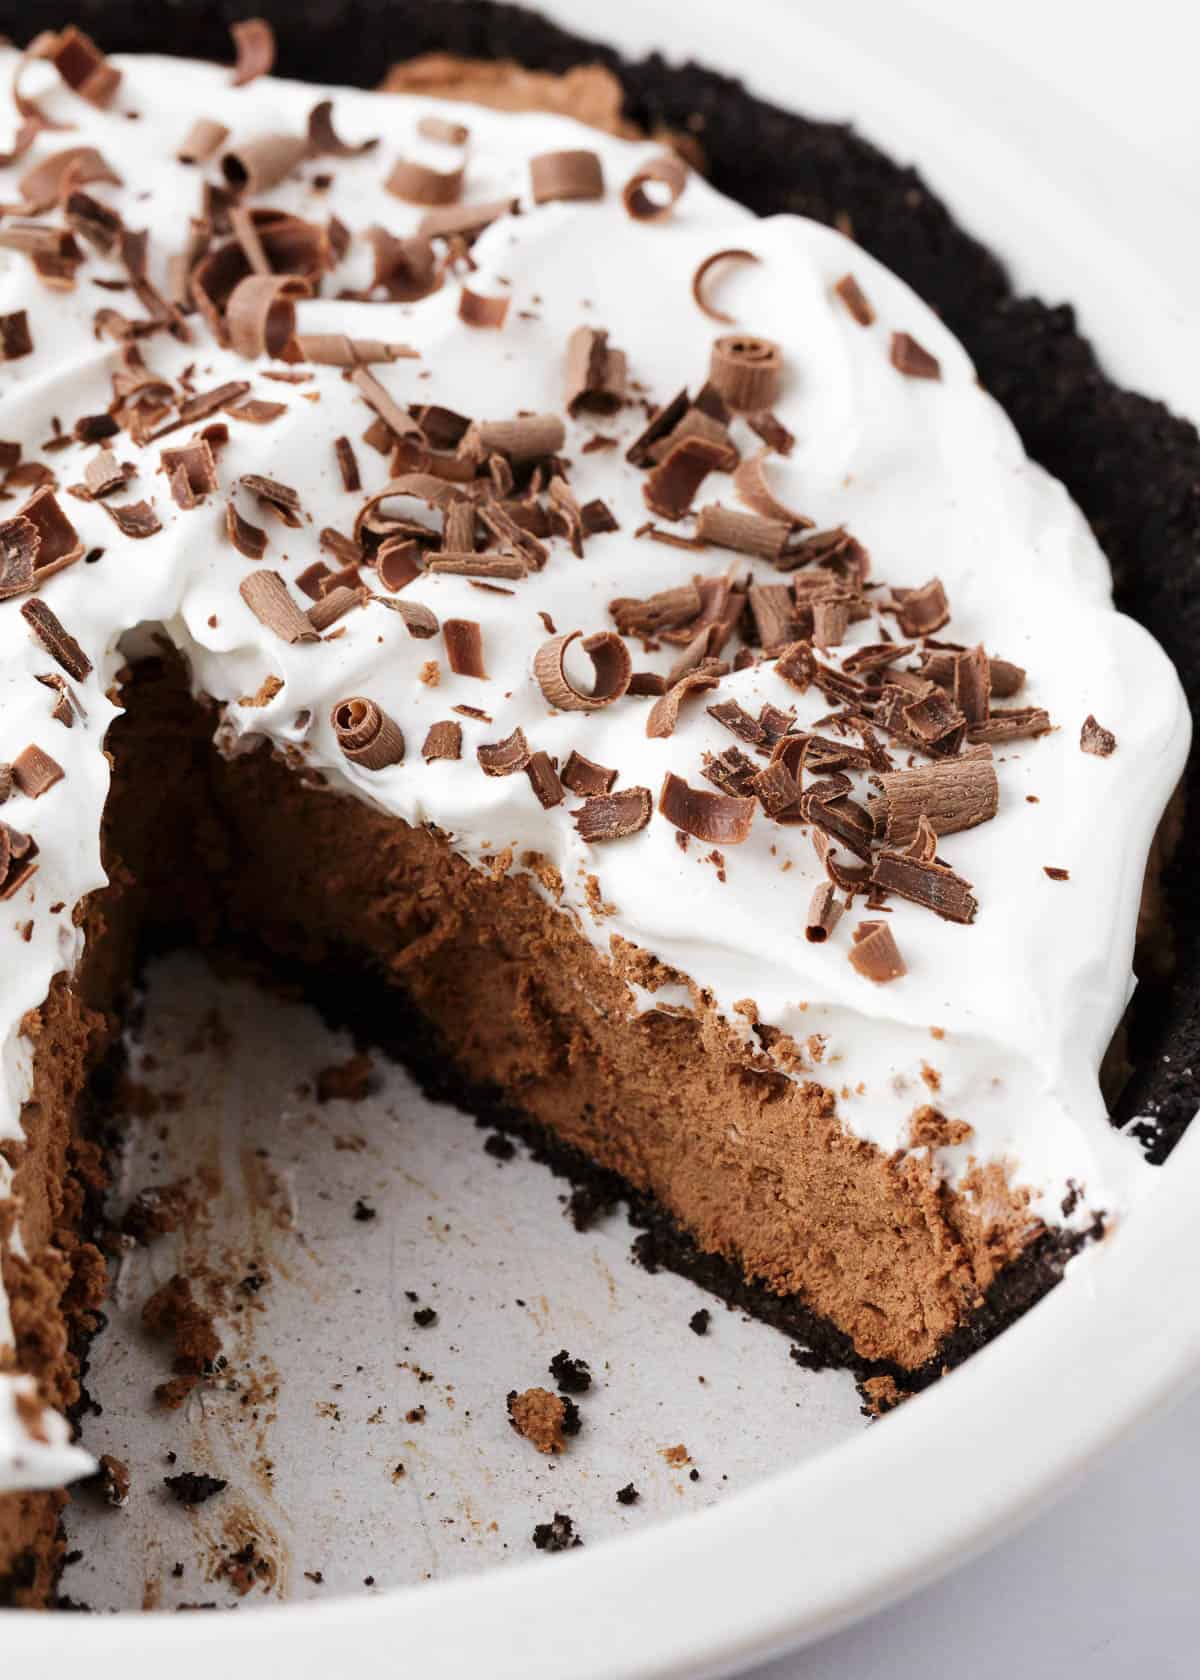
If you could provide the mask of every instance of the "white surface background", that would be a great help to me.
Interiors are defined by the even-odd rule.
[[[754,1680],[896,1680],[957,1672],[979,1680],[1087,1673],[1089,1680],[1116,1680],[1140,1672],[1165,1679],[1197,1673],[1200,1622],[1200,1396],[1192,1395],[1119,1448],[1085,1485],[1015,1539],[915,1598],[813,1648],[755,1671]],[[1193,10],[1160,0],[1129,7],[1084,5],[1078,0],[1008,0],[1002,8],[952,0],[909,0],[884,23],[875,6],[794,5],[793,13],[868,40],[874,29],[886,30],[886,58],[930,84],[947,83],[972,64],[978,118],[1023,139],[1038,134],[1050,172],[1058,166],[1093,200],[1104,191],[1102,171],[1087,161],[1088,139],[1134,151],[1179,198],[1178,233],[1194,279],[1200,266],[1200,111],[1193,85],[1200,29]],[[925,159],[926,172],[938,186],[937,160]],[[1123,196],[1112,205],[1114,217],[1126,214]]]

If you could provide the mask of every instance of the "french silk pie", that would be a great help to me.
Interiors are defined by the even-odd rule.
[[[91,1076],[119,1034],[121,1005],[148,936],[253,946],[324,996],[334,975],[346,1015],[403,1021],[409,1055],[443,1089],[532,1137],[597,1200],[631,1203],[645,1260],[679,1267],[877,1385],[919,1389],[1045,1291],[1080,1244],[1103,1239],[1153,1180],[1142,1127],[1112,1125],[1099,1072],[1129,1001],[1138,919],[1162,956],[1158,863],[1190,739],[1186,699],[1169,659],[1145,628],[1117,611],[1099,534],[1150,572],[1178,538],[1170,517],[1088,522],[1062,484],[1034,462],[942,316],[870,253],[897,220],[915,230],[910,276],[938,299],[991,290],[990,380],[1038,345],[1013,391],[1063,452],[1088,403],[1106,426],[1078,454],[1122,474],[1154,423],[1164,464],[1195,441],[1159,410],[1123,409],[1066,321],[1008,303],[1002,275],[915,182],[847,133],[775,114],[702,72],[631,66],[629,103],[590,49],[504,8],[459,6],[411,27],[496,56],[528,39],[537,73],[442,58],[401,66],[388,95],[274,78],[271,30],[236,26],[237,65],[106,54],[71,26],[2,52],[12,90],[0,249],[0,1603],[43,1603],[52,1592],[62,1488],[95,1468],[67,1421],[107,1276],[95,1235],[105,1179]],[[758,124],[782,140],[758,174],[735,144]],[[299,18],[296,69],[338,62]]]

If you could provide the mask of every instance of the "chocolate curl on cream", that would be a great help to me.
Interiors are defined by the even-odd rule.
[[[694,788],[673,773],[668,772],[660,790],[659,810],[675,827],[707,843],[720,846],[743,843],[750,834],[757,803],[753,798],[741,798]]]
[[[269,190],[288,176],[308,154],[308,143],[305,137],[279,134],[257,137],[227,151],[221,161],[222,172],[229,187],[239,194],[254,196]]]
[[[341,751],[348,760],[363,769],[377,771],[402,762],[405,751],[404,737],[400,729],[375,701],[364,697],[351,697],[338,702],[331,711],[331,724]]]
[[[711,348],[709,378],[729,408],[737,412],[754,412],[772,407],[777,399],[782,385],[783,363],[782,349],[773,341],[744,334],[729,334],[717,339]]]
[[[424,164],[401,158],[394,165],[384,184],[388,192],[407,203],[425,207],[436,207],[456,204],[461,198],[465,171],[461,165],[443,173]]]
[[[463,435],[458,447],[460,457],[479,463],[496,453],[502,455],[515,465],[526,465],[554,455],[564,447],[565,430],[562,420],[555,414],[528,414],[505,420],[472,422]]]
[[[572,201],[601,199],[604,195],[603,171],[599,155],[587,148],[546,153],[530,159],[529,167],[532,196],[537,204],[560,200]]]
[[[766,519],[784,521],[791,529],[813,528],[814,521],[790,508],[775,496],[766,481],[765,462],[770,451],[765,449],[740,461],[733,474],[734,486],[740,498],[752,511]]]
[[[628,689],[632,673],[632,662],[629,652],[621,638],[611,631],[600,632],[582,639],[580,644],[591,660],[594,670],[594,688],[588,695],[575,686],[565,674],[566,649],[583,634],[579,630],[566,634],[553,637],[539,648],[534,659],[534,674],[549,705],[560,711],[597,711],[619,699]]]
[[[748,262],[756,265],[760,260],[752,251],[739,248],[727,248],[713,253],[702,261],[694,273],[691,285],[692,297],[698,308],[710,319],[720,324],[734,325],[734,317],[714,306],[707,296],[705,284],[710,273],[716,266],[729,262]]]
[[[628,214],[636,221],[659,221],[669,216],[687,184],[688,169],[681,159],[673,154],[663,153],[638,169],[622,188],[622,203]],[[659,188],[658,192],[647,191],[651,187]]]
[[[806,939],[812,943],[824,943],[833,932],[843,912],[843,907],[836,896],[833,884],[829,881],[819,882],[812,895],[807,914],[805,933]]]
[[[848,954],[849,962],[862,976],[876,984],[886,984],[907,974],[906,966],[897,946],[890,927],[882,919],[859,922],[853,931],[853,944]]]
[[[507,296],[484,296],[463,285],[460,291],[458,316],[465,324],[480,329],[499,330],[504,326],[511,301]]]
[[[333,100],[323,99],[314,106],[309,116],[307,124],[308,148],[311,155],[347,158],[361,156],[375,149],[379,143],[378,138],[369,138],[353,144],[342,141],[333,127]]]
[[[653,812],[653,802],[650,790],[644,787],[633,787],[614,793],[600,794],[586,798],[583,803],[572,815],[580,838],[587,843],[600,843],[628,837],[647,826]]]
[[[276,53],[274,33],[269,23],[259,18],[251,18],[229,25],[236,52],[236,62],[231,80],[232,86],[243,86],[262,76],[270,73],[274,65]]]
[[[250,359],[281,356],[293,340],[295,325],[294,299],[311,296],[310,283],[298,275],[270,274],[250,274],[234,287],[226,307],[225,323],[230,345],[238,353]]]
[[[217,153],[228,137],[230,131],[226,126],[212,119],[201,117],[194,122],[175,154],[178,161],[186,165],[203,164]]]

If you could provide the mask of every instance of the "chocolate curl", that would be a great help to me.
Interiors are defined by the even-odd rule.
[[[518,725],[503,741],[482,744],[477,747],[477,759],[485,774],[492,777],[503,777],[526,770],[532,755],[523,731]]]
[[[402,618],[408,633],[414,639],[430,639],[437,634],[439,622],[433,611],[422,603],[400,600],[392,600],[376,595],[370,595],[366,598],[372,603],[388,608]],[[448,621],[448,623],[458,623],[463,621]],[[476,675],[473,671],[465,674]],[[453,654],[450,661],[453,667]]]
[[[186,165],[204,164],[217,153],[229,136],[229,128],[213,119],[201,117],[194,122],[176,153],[177,160]]]
[[[837,281],[833,289],[854,320],[861,326],[867,327],[873,324],[876,317],[872,306],[853,275],[847,273]]]
[[[534,674],[549,705],[560,711],[597,711],[619,699],[628,689],[632,673],[632,661],[624,642],[613,631],[600,632],[582,639],[580,644],[591,660],[594,670],[594,687],[590,695],[576,688],[566,675],[564,662],[567,649],[583,632],[574,631],[553,637],[539,648],[534,659]]]
[[[765,518],[757,514],[740,512],[716,503],[703,506],[697,515],[696,534],[701,541],[736,552],[748,554],[775,561],[784,553],[791,531],[790,525],[781,520]]]
[[[462,726],[455,721],[439,721],[431,724],[422,748],[422,756],[427,763],[439,760],[457,761],[461,758]]]
[[[689,511],[697,490],[710,472],[730,470],[736,458],[729,445],[695,433],[673,445],[667,455],[647,475],[643,485],[643,499],[651,511],[671,520],[679,520]]]
[[[529,162],[531,190],[535,203],[542,204],[553,201],[573,201],[602,199],[604,195],[604,182],[601,161],[597,153],[588,149],[552,151],[532,158]]]
[[[363,769],[377,771],[402,762],[405,750],[404,738],[400,729],[373,700],[362,697],[352,697],[338,702],[331,711],[331,723],[341,751],[348,760]]]
[[[463,285],[459,296],[458,316],[465,324],[482,329],[499,330],[504,326],[511,301],[508,296],[490,297],[479,294]]]
[[[659,799],[659,810],[673,826],[707,843],[720,846],[743,843],[750,834],[757,803],[753,798],[741,798],[694,788],[669,771],[663,781]]]
[[[51,485],[43,483],[17,511],[14,518],[26,520],[35,527],[38,538],[38,548],[34,564],[34,578],[37,583],[79,560],[84,555],[84,544],[58,502]]]
[[[617,778],[617,771],[595,763],[573,749],[570,754],[561,774],[562,783],[574,793],[582,797],[589,797],[611,791]]]
[[[560,417],[552,414],[522,415],[511,420],[477,421],[470,424],[457,448],[460,456],[478,463],[494,454],[500,454],[516,465],[527,465],[558,453],[565,444],[565,429]]]
[[[783,504],[771,491],[766,480],[765,463],[770,451],[765,449],[742,460],[733,473],[734,486],[740,498],[752,511],[766,519],[784,521],[793,530],[814,527],[814,521]]]
[[[27,517],[15,516],[0,523],[0,601],[32,590],[35,574],[35,563],[39,550],[40,540],[36,526]]]
[[[275,133],[256,138],[226,152],[221,161],[222,172],[230,188],[241,195],[254,196],[269,190],[285,178],[307,156],[308,147],[306,138]]]
[[[307,124],[308,146],[310,154],[317,156],[331,156],[346,158],[361,156],[375,149],[379,143],[378,138],[369,138],[355,144],[346,143],[339,138],[333,126],[333,102],[328,98],[316,104],[310,113]]]
[[[650,790],[644,787],[633,787],[614,793],[591,796],[572,814],[580,839],[587,843],[600,843],[631,836],[647,826],[653,812],[653,802]]]
[[[892,590],[898,624],[905,637],[920,637],[932,634],[949,622],[950,611],[944,587],[937,577],[918,588]]]
[[[35,598],[22,604],[21,613],[35,637],[51,656],[74,680],[81,682],[94,670],[92,663],[75,638],[70,634],[43,600]]]
[[[346,586],[338,586],[323,596],[308,609],[306,615],[313,628],[319,632],[323,632],[356,606],[361,604],[363,598],[360,590]]]
[[[706,639],[702,635],[686,650],[683,658],[667,677],[668,688],[655,702],[648,715],[646,723],[646,735],[653,739],[669,737],[674,732],[683,700],[690,694],[706,691],[716,687],[727,668],[721,661],[705,661],[689,667],[685,662],[691,660],[694,654],[702,654]]]
[[[27,311],[19,310],[10,314],[0,315],[0,362],[14,361],[32,353],[33,343],[28,324]]]
[[[123,183],[96,148],[89,146],[81,146],[66,149],[42,160],[23,174],[18,183],[18,191],[33,211],[45,211],[65,199],[71,191],[99,181],[120,187]]]
[[[299,276],[253,274],[240,281],[231,293],[226,310],[226,327],[231,347],[242,356],[253,359],[263,356],[280,357],[293,339],[295,324],[294,299],[311,296],[311,286]]]
[[[422,237],[399,238],[377,225],[367,228],[366,237],[374,251],[374,269],[370,291],[383,286],[392,300],[406,302],[419,300],[437,291],[443,282],[430,238]]]
[[[236,62],[231,80],[233,87],[246,85],[263,75],[269,74],[274,66],[276,51],[274,34],[270,24],[261,18],[252,18],[229,25],[236,52]]]
[[[805,933],[806,939],[812,943],[824,943],[833,932],[843,912],[843,906],[837,898],[832,882],[822,881],[814,888],[807,915]]]
[[[849,961],[856,971],[875,984],[885,984],[904,976],[907,970],[890,928],[885,921],[861,921],[853,930],[853,944],[848,954]]]
[[[98,108],[104,108],[110,103],[121,80],[121,72],[111,65],[104,54],[89,37],[71,24],[61,31],[46,54],[70,89]]]
[[[280,573],[264,569],[248,573],[239,584],[239,592],[248,607],[263,625],[289,644],[317,641],[318,636],[304,613],[291,596]]]
[[[370,339],[355,339],[339,334],[322,333],[318,334],[295,334],[294,343],[300,359],[312,363],[346,368],[418,358],[419,353],[405,345]]]
[[[387,191],[405,202],[426,207],[436,207],[456,204],[461,198],[465,170],[460,165],[444,173],[422,164],[405,159],[398,159],[384,183]]]
[[[581,326],[572,333],[567,345],[566,366],[566,408],[573,418],[585,411],[605,415],[615,413],[624,403],[626,388],[626,357],[624,352],[609,348],[607,331]]]
[[[752,252],[739,248],[729,248],[715,252],[701,262],[694,274],[691,285],[692,297],[698,308],[710,319],[720,324],[735,325],[735,319],[726,312],[718,309],[710,302],[705,291],[705,283],[710,272],[718,265],[728,262],[746,262],[757,264],[761,260]]]
[[[38,847],[31,837],[0,822],[0,900],[8,900],[27,882],[37,869]]]
[[[781,347],[773,341],[748,335],[730,334],[715,340],[711,352],[709,378],[728,406],[736,412],[753,412],[772,407],[778,397],[782,382],[783,360]]]
[[[543,749],[532,753],[524,768],[534,793],[544,809],[550,809],[563,802],[565,792],[554,761]]]
[[[418,119],[416,126],[418,133],[424,138],[443,144],[454,146],[466,146],[470,137],[470,132],[467,126],[460,122],[434,115],[424,115]]]
[[[673,154],[663,154],[644,165],[627,181],[622,191],[622,202],[627,213],[636,221],[656,221],[664,219],[671,214],[687,183],[688,169],[681,159]],[[664,190],[665,196],[647,191],[652,185]]]
[[[456,674],[467,676],[480,680],[486,680],[486,671],[484,663],[481,626],[475,621],[455,618],[446,620],[443,626],[443,639],[451,669]]]

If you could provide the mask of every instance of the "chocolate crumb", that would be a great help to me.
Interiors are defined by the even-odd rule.
[[[1044,872],[1049,879],[1058,882],[1067,882],[1070,878],[1069,871],[1065,868],[1054,866],[1043,866]]]
[[[438,1317],[436,1309],[429,1307],[422,1307],[415,1310],[412,1315],[414,1324],[421,1328],[431,1328],[437,1323]]]
[[[1081,728],[1080,747],[1083,752],[1102,757],[1108,757],[1116,750],[1117,740],[1113,733],[1099,724],[1094,715],[1089,714]]]
[[[561,1393],[573,1395],[585,1393],[591,1386],[592,1378],[587,1361],[573,1358],[563,1349],[550,1360],[549,1371],[554,1378]]]
[[[700,1307],[689,1319],[689,1328],[698,1336],[704,1336],[708,1333],[711,1317],[709,1309]]]
[[[564,1513],[556,1512],[551,1522],[536,1525],[531,1536],[535,1547],[543,1551],[555,1553],[579,1547],[583,1544],[581,1537],[575,1533],[573,1519]]]
[[[202,1472],[184,1471],[172,1476],[164,1477],[163,1483],[178,1502],[190,1508],[201,1505],[225,1490],[228,1484],[226,1480]]]
[[[542,1387],[534,1387],[522,1392],[510,1391],[505,1400],[511,1427],[540,1452],[547,1455],[558,1455],[565,1449],[566,1438],[579,1432],[582,1417],[574,1403]]]
[[[616,1492],[616,1502],[627,1507],[636,1504],[640,1497],[639,1491],[631,1481]]]

